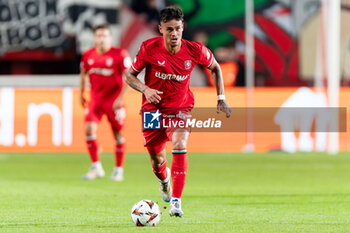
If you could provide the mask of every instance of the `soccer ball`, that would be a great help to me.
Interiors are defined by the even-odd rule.
[[[158,224],[160,220],[161,216],[161,213],[158,205],[154,202],[150,200],[141,200],[134,205],[131,210],[131,216],[133,223],[137,226],[154,226]]]

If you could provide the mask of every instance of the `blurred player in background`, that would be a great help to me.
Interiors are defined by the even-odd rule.
[[[123,102],[127,87],[124,81],[124,72],[131,66],[131,60],[126,50],[118,48],[112,47],[112,37],[110,27],[106,24],[102,24],[94,27],[94,37],[95,47],[83,53],[81,64],[81,78],[80,91],[81,103],[85,110],[85,119],[86,141],[92,164],[87,174],[82,177],[86,180],[92,180],[96,178],[104,177],[105,173],[99,159],[98,145],[96,135],[99,122],[104,114],[106,115],[110,124],[116,140],[115,157],[116,162],[115,167],[111,176],[111,180],[119,181],[123,180],[123,164],[125,157],[125,151],[124,146],[125,140],[122,135],[121,131],[123,127],[126,114]],[[88,103],[84,95],[86,74],[89,78],[91,87],[91,99]]]
[[[143,42],[137,55],[127,75],[127,82],[130,86],[143,94],[142,112],[152,111],[155,117],[159,114],[158,109],[163,114],[172,114],[177,115],[180,110],[190,112],[194,105],[194,98],[192,93],[189,88],[190,75],[192,70],[196,64],[200,64],[210,69],[212,72],[218,96],[217,109],[218,112],[225,112],[228,118],[231,114],[231,109],[225,100],[222,75],[220,67],[210,51],[203,44],[196,42],[191,42],[182,39],[183,27],[183,13],[181,9],[176,7],[167,7],[160,12],[160,21],[159,30],[162,36],[153,38]],[[163,200],[170,203],[170,215],[182,217],[183,213],[181,206],[181,198],[184,186],[188,166],[187,151],[187,142],[189,135],[189,129],[179,129],[167,130],[166,128],[159,129],[143,129],[144,141],[150,155],[153,170],[160,182],[160,190]],[[167,162],[165,148],[165,143],[171,139],[173,152],[173,159],[171,169],[167,168]],[[136,76],[146,67],[145,85]],[[173,191],[170,182],[171,175],[173,186]]]

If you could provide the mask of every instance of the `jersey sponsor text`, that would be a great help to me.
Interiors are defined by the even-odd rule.
[[[168,74],[162,73],[157,71],[156,73],[155,71],[155,75],[158,79],[159,78],[166,80],[172,80],[170,79],[180,81],[186,80],[189,76],[190,75],[184,75]]]

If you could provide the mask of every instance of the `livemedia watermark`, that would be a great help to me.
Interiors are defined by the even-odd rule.
[[[309,108],[290,108],[284,107],[282,108],[263,107],[259,108],[232,108],[232,115],[227,119],[225,112],[217,113],[217,108],[193,108],[192,110],[186,109],[176,109],[172,111],[167,110],[143,111],[143,129],[166,129],[170,130],[183,129],[187,129],[193,132],[297,132],[347,132],[347,110],[345,107],[333,108],[329,107]]]

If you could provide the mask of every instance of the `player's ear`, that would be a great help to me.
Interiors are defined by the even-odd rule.
[[[161,34],[163,34],[161,25],[158,25],[158,29]]]

